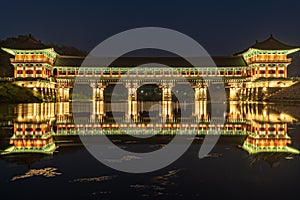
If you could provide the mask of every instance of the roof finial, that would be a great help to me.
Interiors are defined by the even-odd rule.
[[[258,40],[256,40],[256,43],[258,43]]]
[[[273,38],[273,34],[271,32],[270,37]]]

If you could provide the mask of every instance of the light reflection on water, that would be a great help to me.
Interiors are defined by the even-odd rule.
[[[245,140],[239,145],[245,150],[252,154],[274,152],[298,154],[298,150],[291,147],[292,141],[288,134],[288,124],[298,122],[297,118],[292,115],[282,111],[279,111],[275,105],[261,104],[246,104],[234,102],[228,103],[227,109],[224,113],[225,123],[222,120],[210,117],[210,104],[205,101],[197,102],[202,106],[195,106],[195,104],[188,103],[182,108],[174,102],[171,109],[173,118],[164,121],[164,113],[170,113],[163,111],[164,107],[156,107],[156,110],[151,110],[152,107],[162,102],[141,102],[138,106],[138,118],[132,119],[126,113],[126,102],[114,104],[102,104],[98,102],[80,102],[80,107],[76,106],[74,111],[71,103],[64,103],[22,104],[14,106],[8,110],[8,121],[6,118],[1,122],[4,128],[12,129],[13,133],[10,139],[10,145],[0,153],[2,154],[25,153],[40,153],[51,154],[56,151],[58,143],[62,143],[62,139],[68,139],[67,136],[90,135],[88,136],[105,134],[115,136],[122,136],[126,134],[134,135],[138,136],[143,134],[151,136],[154,134],[170,136],[178,133],[203,135],[219,133],[223,136],[245,136]],[[190,115],[180,116],[182,109],[189,110]],[[126,144],[140,143],[133,139],[122,142]],[[73,113],[80,114],[78,119],[74,123]],[[111,108],[118,106],[117,117]],[[113,139],[117,142],[122,137]],[[157,140],[158,144],[164,139]],[[212,120],[217,123],[211,124]],[[58,140],[57,136],[61,136]]]
[[[197,153],[205,135],[209,134],[210,108],[208,102],[199,102],[199,106],[187,103],[184,109],[189,110],[190,115],[179,118],[180,112],[180,107],[174,103],[172,108],[173,118],[166,121],[162,115],[162,107],[150,106],[161,102],[149,102],[138,105],[138,118],[134,123],[134,127],[127,127],[128,120],[126,103],[113,105],[88,102],[82,108],[85,114],[82,118],[82,123],[74,125],[72,103],[55,103],[4,105],[0,105],[0,148],[2,152],[0,163],[0,186],[5,185],[7,191],[12,191],[18,187],[14,183],[22,184],[22,195],[30,192],[29,186],[23,185],[29,183],[43,191],[41,187],[49,182],[58,184],[50,187],[56,190],[81,199],[79,188],[83,189],[84,198],[93,198],[97,196],[107,196],[116,198],[124,196],[141,197],[162,197],[167,198],[182,197],[197,198],[202,195],[218,195],[209,193],[208,187],[213,186],[224,193],[229,192],[231,187],[221,187],[213,183],[228,184],[240,189],[241,194],[248,191],[240,188],[243,184],[247,187],[256,184],[253,190],[268,196],[259,186],[263,186],[267,188],[276,188],[276,182],[290,181],[283,187],[292,194],[291,189],[298,180],[300,163],[298,153],[300,142],[298,121],[299,115],[294,105],[286,105],[238,103],[234,102],[228,103],[227,109],[225,113],[225,124],[216,125],[215,129],[220,131],[221,137],[218,143],[211,153],[201,160],[197,159]],[[184,129],[187,134],[192,131],[196,131],[197,135],[194,143],[187,153],[175,163],[167,168],[154,173],[147,174],[142,178],[138,175],[132,175],[134,178],[107,168],[95,161],[82,146],[77,134],[85,134],[89,136],[100,134],[113,134],[111,140],[122,148],[137,152],[152,151],[162,147],[168,143],[178,128]],[[134,131],[133,135],[140,134],[139,129],[144,133],[150,133],[154,129],[158,129],[163,136],[153,137],[145,142],[134,138],[122,137],[122,129]],[[115,106],[119,110],[115,120],[110,109]],[[132,159],[139,159],[125,157],[113,162],[128,162]],[[60,188],[70,184],[79,190]],[[50,177],[52,171],[55,176],[50,179],[41,180],[41,178]],[[116,183],[121,183],[125,188],[119,188]],[[50,174],[46,169],[53,169]],[[151,108],[151,112],[146,112]],[[198,184],[199,188],[194,185]]]
[[[47,167],[49,168],[39,169],[31,169],[23,175],[16,176],[11,179],[11,181],[15,181],[20,179],[29,178],[35,176],[42,176],[50,178],[48,177],[54,177],[62,174],[58,172],[55,172],[58,170],[55,168],[51,168]]]

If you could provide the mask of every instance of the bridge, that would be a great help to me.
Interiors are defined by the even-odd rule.
[[[143,84],[150,84],[154,82],[163,90],[162,100],[169,94],[170,89],[180,82],[175,80],[185,80],[192,85],[195,91],[195,100],[205,99],[209,101],[208,88],[211,84],[220,84],[225,86],[227,99],[231,100],[252,101],[263,100],[281,88],[290,86],[296,83],[296,81],[287,77],[287,67],[292,61],[288,58],[288,54],[298,51],[299,47],[285,44],[276,39],[272,35],[263,42],[257,42],[245,50],[234,55],[230,56],[222,56],[212,57],[213,66],[203,61],[201,66],[193,66],[184,59],[176,57],[122,57],[116,60],[109,66],[105,66],[101,65],[103,58],[92,62],[97,65],[86,65],[91,58],[68,55],[60,55],[51,48],[44,46],[32,49],[13,49],[2,47],[3,50],[14,56],[11,60],[11,63],[14,67],[14,82],[20,86],[31,88],[36,92],[41,94],[45,100],[68,101],[73,92],[74,83],[80,83],[89,85],[93,94],[91,99],[96,100],[102,100],[103,93],[108,85],[115,84],[123,84],[128,90],[128,98],[134,95],[133,100],[137,97],[136,92],[137,88]],[[147,64],[147,67],[134,67]],[[126,82],[121,78],[125,76]],[[161,67],[165,65],[169,67]]]

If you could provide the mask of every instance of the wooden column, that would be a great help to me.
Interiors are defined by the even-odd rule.
[[[34,67],[33,72],[33,78],[36,78],[36,67]]]
[[[284,76],[286,79],[287,75],[287,67],[284,67]]]
[[[26,69],[27,68],[23,67],[23,78],[26,78]]]
[[[128,106],[126,119],[129,121],[134,120],[132,121],[136,121],[138,118],[137,97],[137,90],[139,86],[140,85],[136,82],[128,82],[130,83],[126,83],[125,86],[128,90]]]
[[[162,83],[162,116],[163,120],[169,120],[173,119],[172,106],[172,88],[174,85],[175,84],[168,82],[164,82],[166,83]]]
[[[14,67],[14,78],[17,78],[17,72],[18,74],[17,70],[17,69],[18,68]]]

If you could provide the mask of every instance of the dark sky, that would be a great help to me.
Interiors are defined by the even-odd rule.
[[[56,0],[40,1],[1,1],[0,6],[0,14],[1,24],[0,39],[4,39],[22,34],[32,33],[36,38],[46,42],[52,42],[61,45],[69,45],[77,47],[84,50],[90,50],[100,42],[112,35],[129,29],[148,26],[163,27],[173,29],[188,35],[196,40],[205,47],[208,52],[213,55],[226,55],[235,53],[246,48],[257,40],[261,41],[267,38],[272,33],[274,37],[289,44],[296,45],[300,45],[300,0],[271,0],[232,1],[212,0],[203,1],[199,0],[188,1],[170,0],[151,0],[146,1],[138,0],[123,0],[91,1],[86,0],[80,1],[62,1]]]

